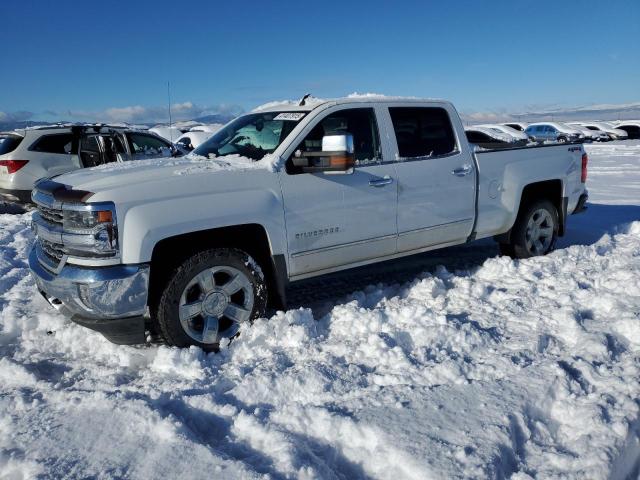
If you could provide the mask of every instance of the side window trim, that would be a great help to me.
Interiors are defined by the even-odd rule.
[[[319,112],[307,123],[302,131],[293,140],[283,155],[284,165],[282,169],[286,175],[300,175],[290,173],[286,167],[288,161],[298,147],[307,137],[318,124],[331,115],[342,111],[351,110],[370,110],[373,115],[374,125],[376,135],[374,140],[377,142],[377,150],[375,153],[375,161],[367,164],[359,164],[356,162],[355,168],[384,164],[385,157],[383,144],[381,132],[378,105],[374,104],[344,104],[342,105],[335,105]]]
[[[70,142],[73,142],[73,135],[69,132],[63,132],[59,133],[48,134],[42,135],[33,142],[32,143],[27,150],[36,152],[52,154],[57,155],[73,155],[74,153],[72,150],[68,153],[61,153],[38,150],[35,148],[44,140],[52,137],[65,136],[70,136]]]
[[[137,136],[149,138],[155,141],[157,141],[163,144],[163,148],[171,148],[169,142],[161,138],[154,135],[143,132],[128,132],[126,135],[130,150],[132,154],[138,153],[135,149],[133,141],[133,135]],[[152,148],[157,148],[155,147],[149,147]]]

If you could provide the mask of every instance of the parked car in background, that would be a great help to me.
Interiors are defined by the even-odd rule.
[[[519,131],[524,132],[524,130],[528,127],[529,123],[525,122],[511,122],[507,123],[502,123],[502,125],[504,125]]]
[[[483,127],[487,128],[503,133],[510,135],[518,140],[522,140],[528,143],[529,139],[528,135],[523,132],[508,126],[500,124],[482,124],[480,125],[474,125],[477,127]]]
[[[526,145],[529,141],[528,138],[524,140],[516,138],[509,134],[496,129],[489,128],[485,126],[473,125],[475,126],[468,126],[464,128],[467,139],[469,143],[484,149],[497,149],[512,148]]]
[[[584,136],[586,142],[606,142],[611,140],[611,137],[603,131],[597,130],[592,130],[585,127],[581,125],[571,124],[569,125],[573,128],[581,132]]]
[[[569,125],[580,125],[585,127],[591,130],[598,130],[604,132],[613,140],[624,140],[628,138],[628,135],[626,131],[618,128],[607,122],[575,122]]]
[[[181,135],[175,142],[176,145],[181,147],[190,152],[196,148],[207,140],[214,135],[214,132],[202,131],[194,131],[192,130]]]
[[[66,125],[31,128],[0,133],[0,198],[13,202],[28,203],[31,199],[31,191],[36,181],[86,167],[91,167],[110,162],[134,160],[143,158],[180,156],[185,152],[179,150],[169,142],[153,133],[126,128],[103,125]]]
[[[616,129],[625,131],[628,135],[627,139],[640,139],[640,120],[635,121],[623,121],[616,123],[615,127]]]
[[[574,128],[559,122],[540,122],[531,124],[525,129],[525,133],[533,140],[539,143],[547,141],[553,141],[561,143],[572,142],[577,142],[585,139],[584,135]]]

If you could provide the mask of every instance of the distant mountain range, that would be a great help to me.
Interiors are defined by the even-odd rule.
[[[17,129],[24,129],[24,128],[58,124],[75,123],[67,120],[49,121],[38,121],[29,120],[25,121],[0,122],[0,132],[9,131]],[[188,123],[195,124],[225,124],[234,118],[234,115],[226,114],[211,114],[185,121],[178,121],[174,123],[178,125]],[[136,123],[136,126],[141,126],[152,127],[159,124],[155,123]]]
[[[519,112],[496,111],[467,113],[462,112],[461,116],[466,123],[490,123],[510,121],[526,121],[530,122],[554,120],[558,121],[640,119],[640,101],[626,104],[604,104],[569,107],[558,107],[532,108]],[[175,121],[173,125],[186,127],[199,124],[225,124],[234,118],[234,114],[211,114],[188,120]],[[65,120],[57,121],[38,121],[29,120],[25,121],[0,122],[0,131],[8,131],[16,129],[60,123],[73,123]],[[157,123],[137,123],[136,126],[154,127]]]

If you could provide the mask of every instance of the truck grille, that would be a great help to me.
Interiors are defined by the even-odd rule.
[[[34,221],[52,232],[61,231],[63,226],[63,212],[61,208],[55,208],[53,205],[53,200],[50,196],[39,193],[33,197],[37,207],[37,214],[34,214]],[[55,270],[60,264],[65,254],[64,247],[59,241],[55,241],[51,238],[43,238],[42,232],[36,237],[38,256],[41,264],[50,270]]]
[[[48,207],[38,204],[38,210],[42,218],[46,221],[57,226],[62,226],[63,222],[63,214],[62,210]]]
[[[43,239],[38,239],[43,252],[49,259],[58,263],[62,260],[64,253],[63,245],[54,243]]]

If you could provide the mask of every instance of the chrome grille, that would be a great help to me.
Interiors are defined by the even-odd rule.
[[[44,254],[48,256],[52,260],[59,262],[61,261],[65,253],[64,250],[63,245],[47,241],[43,239],[39,239],[40,245]]]
[[[62,210],[46,207],[38,203],[38,210],[42,218],[46,221],[55,225],[62,226],[63,222],[63,214]]]

